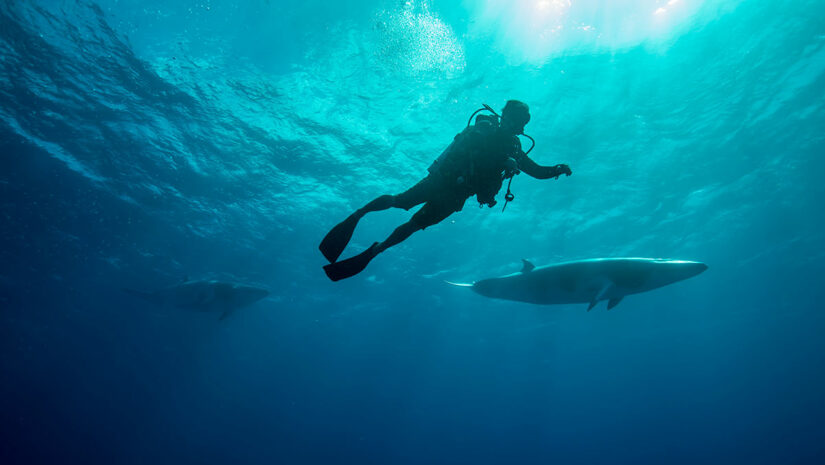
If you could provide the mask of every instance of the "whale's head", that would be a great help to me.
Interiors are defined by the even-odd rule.
[[[683,260],[655,259],[650,261],[653,271],[651,274],[649,285],[654,288],[670,284],[691,278],[700,274],[709,268],[707,265],[701,262]]]
[[[680,280],[688,279],[704,272],[708,267],[705,263],[693,261],[679,260],[661,260],[661,262],[667,265],[670,269],[672,274],[677,275]]]
[[[477,281],[472,285],[472,290],[477,293],[483,296],[493,298],[506,298],[510,293],[506,282],[500,278],[490,278]]]

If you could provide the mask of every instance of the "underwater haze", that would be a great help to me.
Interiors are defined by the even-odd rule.
[[[821,464],[825,456],[825,19],[822,0],[358,0],[349,2],[261,0],[5,0],[0,3],[0,463],[201,464],[663,464]],[[537,141],[530,157],[543,165],[570,164],[573,176],[539,181],[521,173],[512,182],[514,202],[481,209],[472,197],[461,212],[379,255],[362,274],[333,284],[325,275],[318,244],[330,228],[376,196],[412,187],[483,102],[499,111],[509,98],[528,102],[533,116],[525,131]],[[694,278],[586,312],[587,304],[544,306],[488,299],[444,282],[469,282],[516,272],[525,258],[538,265],[601,257],[644,257],[702,261],[710,268]],[[153,290],[173,285],[187,278],[242,283],[267,289],[270,296],[229,316],[154,306],[121,289]],[[343,257],[360,252],[411,216],[399,208],[365,216]]]

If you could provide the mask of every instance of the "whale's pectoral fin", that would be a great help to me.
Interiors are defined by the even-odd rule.
[[[607,283],[599,289],[594,295],[589,304],[587,311],[590,311],[604,296],[612,285],[611,283]]]
[[[194,306],[207,306],[212,304],[216,301],[216,297],[215,292],[213,288],[209,288],[203,290],[197,294],[196,299]]]
[[[622,301],[623,297],[619,297],[617,298],[613,298],[608,301],[607,310],[611,309],[617,305]]]
[[[235,309],[233,307],[232,309],[228,309],[223,312],[219,318],[219,321],[223,321],[224,320],[233,313]]]
[[[522,273],[526,273],[532,271],[535,267],[536,266],[529,261],[525,259],[522,259],[523,265],[523,267],[521,271]]]

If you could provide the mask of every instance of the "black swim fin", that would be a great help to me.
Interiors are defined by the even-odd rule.
[[[319,249],[329,262],[334,263],[344,250],[351,239],[360,218],[357,214],[353,214],[330,230],[319,245]]]
[[[329,264],[323,267],[328,277],[333,281],[338,281],[355,275],[363,271],[371,260],[378,254],[375,250],[378,244],[376,241],[370,248],[360,254],[345,260]]]

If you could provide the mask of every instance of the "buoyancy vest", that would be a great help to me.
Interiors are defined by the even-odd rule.
[[[504,178],[503,172],[507,158],[514,158],[518,161],[524,153],[518,137],[505,135],[499,132],[498,117],[491,115],[480,114],[476,117],[475,124],[467,126],[464,130],[457,134],[451,143],[431,165],[428,169],[431,175],[439,176],[447,185],[463,191],[468,197],[475,194],[480,204],[491,206],[496,205],[495,196],[500,191]]]

